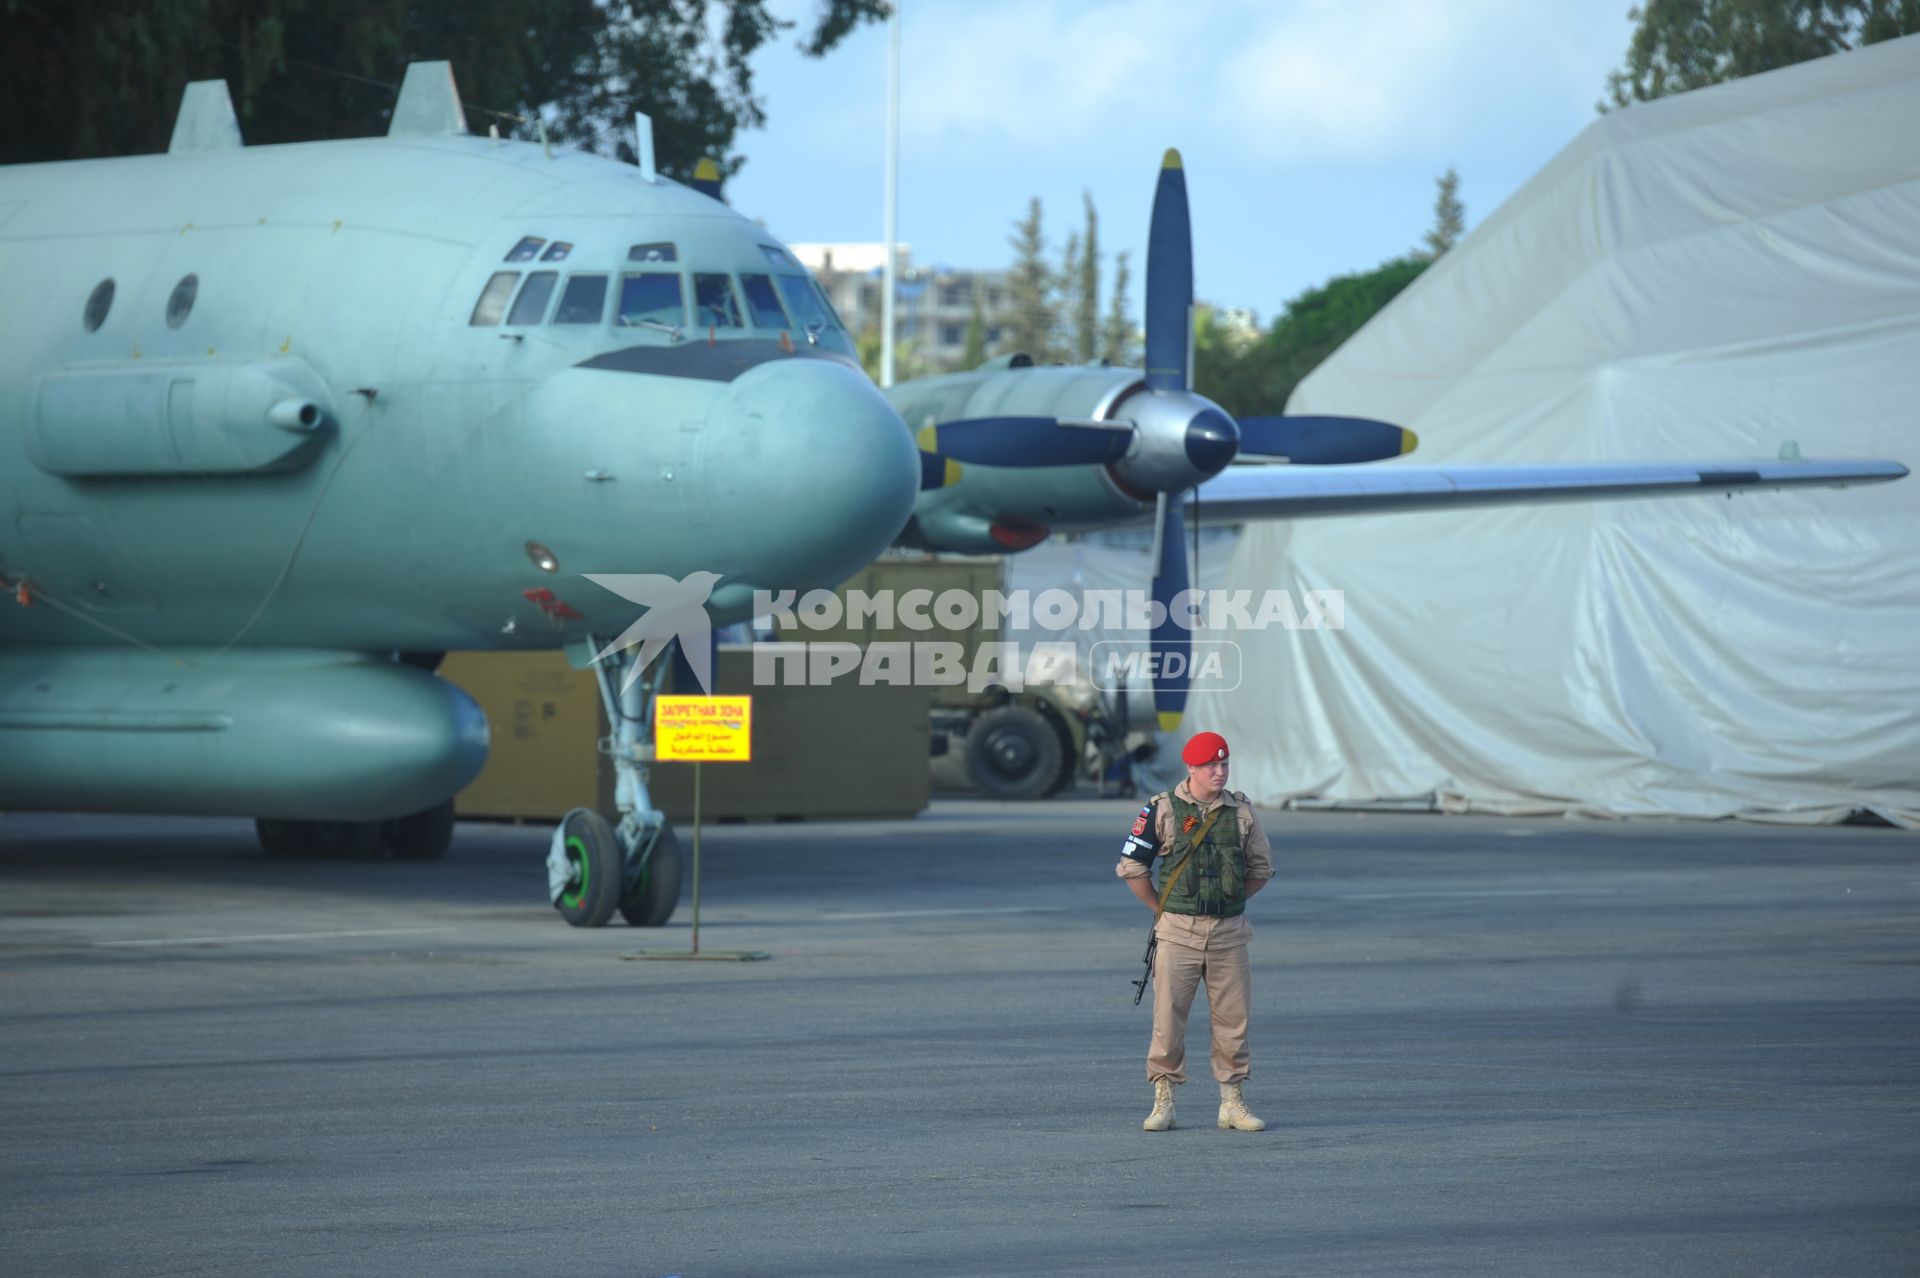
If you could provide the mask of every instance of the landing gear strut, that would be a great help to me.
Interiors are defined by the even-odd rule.
[[[587,808],[570,811],[554,832],[547,861],[550,897],[563,919],[573,926],[602,927],[616,910],[633,926],[656,927],[666,924],[678,903],[681,874],[680,845],[665,814],[653,807],[647,785],[646,763],[653,757],[651,705],[663,686],[671,662],[660,660],[651,674],[639,677],[623,692],[622,684],[637,655],[631,648],[593,665],[612,734],[599,745],[615,764],[617,823]],[[588,639],[583,660],[605,645]]]

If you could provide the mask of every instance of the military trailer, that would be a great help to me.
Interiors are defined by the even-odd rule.
[[[1010,800],[1039,799],[1065,791],[1081,776],[1105,777],[1110,748],[1127,734],[1115,731],[1110,711],[1092,684],[1066,668],[1018,667],[1036,680],[999,678],[985,650],[991,644],[1035,639],[1072,640],[1072,635],[1038,635],[1001,629],[999,617],[934,603],[964,595],[977,601],[1006,590],[1006,564],[1003,557],[885,556],[839,587],[839,617],[830,609],[799,610],[792,619],[779,618],[775,634],[782,640],[856,644],[873,660],[878,644],[920,645],[915,674],[927,673],[927,645],[945,645],[948,658],[956,646],[965,681],[935,683],[931,689],[931,753],[960,755],[967,781],[988,797]],[[892,609],[858,609],[857,600],[892,599]],[[952,672],[956,666],[942,661],[940,668]]]

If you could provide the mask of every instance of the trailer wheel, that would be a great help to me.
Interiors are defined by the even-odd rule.
[[[967,763],[970,778],[985,796],[1005,800],[1028,800],[1043,797],[1055,781],[1061,762],[1062,749],[1057,731],[1036,711],[1020,706],[1006,706],[981,716],[967,734]]]

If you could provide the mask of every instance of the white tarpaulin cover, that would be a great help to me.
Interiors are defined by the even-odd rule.
[[[1428,798],[1449,809],[1836,821],[1861,808],[1920,825],[1920,477],[1874,487],[1250,524],[1228,571],[1235,588],[1344,589],[1346,630],[1233,632],[1247,659],[1239,690],[1196,692],[1183,728],[1222,730],[1235,747],[1234,785],[1267,804],[1304,796],[1352,802]],[[1920,36],[1604,115],[1298,388],[1287,411],[1356,414],[1396,421],[1419,433],[1418,461],[1495,462],[1774,456],[1791,439],[1807,457],[1879,457],[1920,465]]]

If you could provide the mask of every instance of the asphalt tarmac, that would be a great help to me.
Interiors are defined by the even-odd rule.
[[[688,904],[660,931],[568,929],[545,902],[544,829],[463,824],[448,860],[431,865],[269,859],[243,822],[13,814],[0,818],[0,1262],[5,1274],[785,1275],[1912,1274],[1920,1261],[1920,836],[1885,829],[1267,813],[1281,877],[1255,902],[1253,1107],[1271,1126],[1260,1135],[1217,1131],[1200,1010],[1174,1132],[1143,1134],[1148,1007],[1132,1005],[1148,914],[1111,876],[1132,804],[1078,800],[1021,806],[943,799],[916,822],[711,827],[705,836],[701,948],[766,950],[768,962],[623,962],[636,948],[688,948]]]

